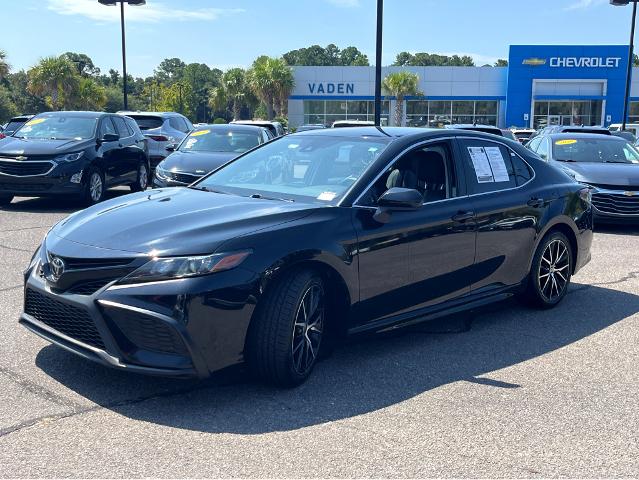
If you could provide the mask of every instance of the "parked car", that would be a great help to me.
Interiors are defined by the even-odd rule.
[[[148,139],[151,172],[152,174],[157,164],[161,162],[168,154],[166,147],[171,144],[180,143],[194,127],[187,117],[175,112],[134,112],[122,111],[117,113],[134,119],[142,132]]]
[[[286,134],[283,127],[279,122],[256,120],[238,120],[236,121],[231,121],[230,124],[243,125],[251,125],[261,127],[267,129],[271,134],[273,139]]]
[[[370,121],[356,120],[341,120],[333,122],[330,128],[337,128],[356,127],[375,126],[374,122]]]
[[[17,130],[35,115],[22,115],[15,117],[11,118],[2,131],[0,131],[0,139],[13,135]]]
[[[617,222],[624,221],[639,222],[639,150],[622,138],[595,134],[553,134],[539,137],[530,142],[529,148],[550,164],[560,168],[577,181],[593,187],[592,199],[595,220],[606,222]]]
[[[130,372],[200,378],[245,360],[258,377],[280,386],[296,386],[309,376],[321,351],[338,335],[391,330],[518,295],[543,309],[557,305],[565,295],[572,275],[589,261],[592,232],[591,191],[516,143],[478,132],[366,127],[298,133],[278,138],[238,157],[187,188],[165,188],[114,199],[82,211],[55,225],[35,253],[25,273],[25,301],[20,323],[38,335],[85,358]]]
[[[206,174],[248,150],[268,141],[271,139],[266,130],[261,127],[249,125],[205,125],[190,133],[179,146],[171,145],[166,149],[173,152],[156,167],[153,184],[155,187],[184,186],[194,182]]]
[[[614,136],[620,137],[632,144],[634,144],[637,140],[637,136],[636,138],[635,134],[630,131],[626,130],[627,131],[622,131],[618,130],[620,131],[611,131],[611,134]]]
[[[489,125],[473,124],[453,124],[449,125],[445,125],[444,128],[449,129],[466,130],[487,133],[495,135],[504,137],[504,131],[497,127]]]
[[[149,177],[149,169],[147,141],[133,120],[119,115],[94,112],[50,112],[37,115],[0,143],[0,205],[6,205],[16,196],[36,197],[55,195],[79,195],[87,205],[102,201],[106,189],[119,185],[129,185],[132,191],[146,190]]]
[[[297,128],[296,132],[301,132],[313,130],[324,129],[326,128],[326,126],[322,124],[305,124],[298,127]]]
[[[611,135],[611,131],[603,127],[599,126],[575,126],[554,125],[545,127],[539,133],[545,135],[557,133],[585,133],[594,134]]]
[[[503,135],[504,137],[514,141],[518,141],[517,137],[514,134],[510,129],[501,129],[502,133],[502,137]]]
[[[534,129],[526,128],[515,128],[511,129],[512,132],[516,138],[520,143],[524,144],[535,134],[535,130]]]
[[[639,137],[639,123],[627,123],[626,126],[625,131],[629,131],[635,135],[635,137]],[[613,124],[609,125],[608,129],[614,134],[614,132],[620,132],[623,125],[620,123],[615,123],[617,124]]]

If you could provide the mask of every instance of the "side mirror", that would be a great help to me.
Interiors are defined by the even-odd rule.
[[[103,135],[104,136],[100,139],[100,143],[114,142],[119,140],[120,138],[121,137],[117,134],[111,133],[107,133]]]
[[[166,151],[170,152],[174,152],[177,148],[177,144],[175,143],[170,143],[172,144],[168,144],[165,148]]]
[[[380,223],[387,223],[390,219],[390,213],[393,211],[408,211],[417,210],[423,206],[423,196],[418,190],[397,187],[393,187],[386,191],[378,200],[378,207],[373,218]]]

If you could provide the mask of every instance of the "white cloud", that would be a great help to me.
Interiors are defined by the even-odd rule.
[[[336,6],[348,8],[357,7],[361,4],[359,0],[328,0],[328,2]]]
[[[578,0],[569,5],[563,9],[564,11],[579,10],[586,9],[592,7],[598,6],[608,2],[608,0]]]
[[[210,21],[218,19],[222,15],[239,13],[245,11],[241,9],[207,8],[203,8],[186,10],[173,8],[157,1],[144,6],[134,7],[126,7],[125,15],[128,22],[155,23],[166,21],[183,21],[206,20]],[[119,21],[120,17],[119,7],[101,5],[95,0],[47,0],[48,9],[62,15],[79,15],[97,21],[105,21],[114,22]]]

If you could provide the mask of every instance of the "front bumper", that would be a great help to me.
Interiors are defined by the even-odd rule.
[[[106,366],[126,371],[171,377],[207,377],[214,372],[243,361],[244,340],[256,301],[257,278],[254,273],[240,268],[205,277],[131,285],[118,285],[113,281],[92,292],[73,289],[62,293],[55,291],[36,266],[26,273],[24,310],[18,322],[37,335],[73,353]]]
[[[0,174],[0,194],[20,196],[39,196],[76,195],[82,193],[82,185],[79,183],[71,183],[72,174],[66,174],[56,175],[50,174],[45,176],[19,177],[8,176]]]
[[[200,179],[203,176],[188,173],[178,172],[166,172],[166,175],[159,176],[156,169],[153,179],[153,187],[158,188],[187,186]]]

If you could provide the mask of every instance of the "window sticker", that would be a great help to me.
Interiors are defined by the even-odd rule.
[[[485,147],[484,150],[488,158],[495,182],[509,182],[509,177],[506,165],[500,149],[499,147]]]
[[[193,137],[205,135],[210,133],[210,130],[199,130],[201,131],[196,131],[191,134],[191,137]]]
[[[39,119],[34,119],[29,121],[24,125],[28,126],[31,126],[43,123],[46,121],[46,118],[37,118]]]
[[[186,149],[190,149],[196,142],[197,144],[198,139],[193,138],[189,138],[186,143],[185,146]]]
[[[472,161],[478,183],[491,183],[495,181],[488,157],[485,152],[483,147],[467,147],[470,156]]]
[[[327,192],[323,192],[316,198],[319,200],[328,201],[332,201],[337,195],[337,193],[328,191]]]
[[[575,139],[565,139],[563,140],[559,140],[554,143],[557,145],[568,145],[577,143],[577,140]]]

